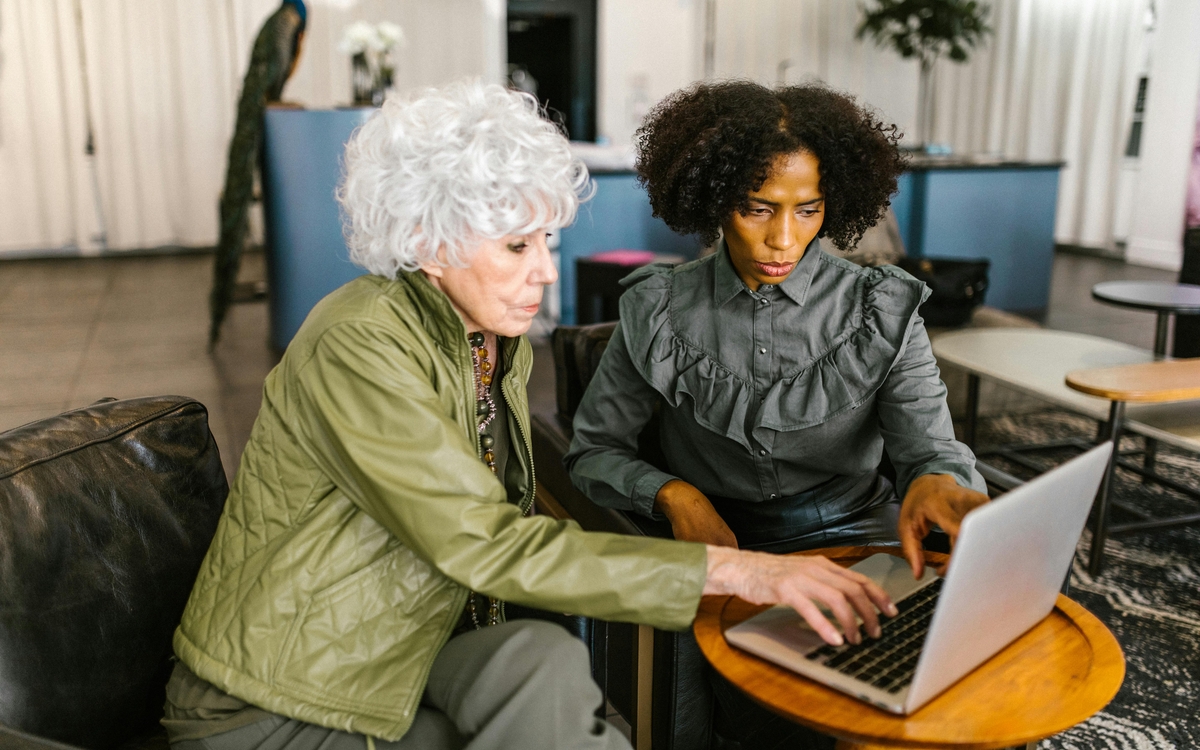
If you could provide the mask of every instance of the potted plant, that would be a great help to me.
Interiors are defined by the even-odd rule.
[[[917,58],[920,66],[917,133],[921,149],[927,148],[932,127],[933,107],[932,73],[939,57],[946,56],[956,63],[967,62],[971,50],[993,30],[986,23],[991,6],[977,0],[869,0],[862,8],[863,15],[855,36],[860,39],[869,34],[879,47],[890,47],[905,59]]]

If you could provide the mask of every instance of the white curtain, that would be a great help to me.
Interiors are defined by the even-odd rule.
[[[940,64],[938,74],[934,140],[952,144],[957,151],[994,153],[1017,159],[1066,161],[1060,180],[1055,235],[1060,243],[1111,249],[1113,244],[1119,180],[1144,51],[1146,0],[1007,0],[994,3],[992,23],[996,32],[986,48],[966,65]]]
[[[1142,58],[1147,0],[992,0],[990,22],[995,31],[966,65],[940,62],[936,70],[936,113],[932,141],[950,144],[959,153],[989,153],[1016,159],[1066,161],[1060,184],[1056,232],[1057,242],[1107,248],[1112,246],[1120,172]],[[859,4],[838,0],[717,0],[715,70],[717,77],[748,77],[768,83],[816,78],[850,92],[910,133],[915,132],[918,66],[853,35],[860,18]]]
[[[216,207],[237,100],[253,41],[263,21],[279,6],[279,0],[0,0],[0,255],[213,245],[217,228]],[[399,53],[397,87],[431,85],[466,75],[499,78],[504,10],[492,0],[440,0],[436,3],[377,0],[308,0],[308,32],[300,64],[283,97],[311,107],[330,107],[350,99],[349,62],[336,48],[343,28],[353,20],[391,20],[402,24],[410,41]],[[95,158],[86,156],[85,59],[86,94],[93,121]]]

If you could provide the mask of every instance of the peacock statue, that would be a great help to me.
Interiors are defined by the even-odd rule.
[[[279,100],[283,88],[298,63],[306,23],[306,7],[303,0],[284,0],[281,6],[265,21],[256,38],[241,93],[233,136],[230,143],[224,187],[219,204],[219,236],[214,263],[214,275],[210,301],[211,320],[209,342],[210,348],[215,345],[232,299],[248,225],[248,211],[252,199],[254,171],[261,145],[265,109],[268,102]]]

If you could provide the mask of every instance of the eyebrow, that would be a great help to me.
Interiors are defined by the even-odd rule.
[[[777,207],[782,204],[761,198],[750,197],[748,201],[755,203],[759,203],[770,206]],[[808,206],[823,202],[824,198],[822,196],[797,204],[799,206]]]

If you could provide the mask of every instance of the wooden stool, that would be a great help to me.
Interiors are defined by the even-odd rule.
[[[1164,360],[1140,364],[1074,371],[1066,374],[1065,383],[1076,391],[1110,400],[1109,417],[1104,437],[1118,446],[1124,425],[1126,403],[1148,404],[1200,399],[1200,358],[1180,360]],[[1200,522],[1200,513],[1168,518],[1152,518],[1139,511],[1132,511],[1143,518],[1140,521],[1109,525],[1113,477],[1119,457],[1115,448],[1099,492],[1093,522],[1093,538],[1089,558],[1089,572],[1094,576],[1100,572],[1105,544],[1108,534],[1169,527],[1184,524]],[[1177,486],[1173,488],[1194,496],[1195,489]]]
[[[1051,615],[914,714],[906,717],[890,714],[727,644],[723,631],[765,609],[732,597],[704,597],[693,628],[701,649],[716,670],[764,706],[792,720],[839,738],[839,750],[878,748],[974,748],[981,750],[1023,746],[1068,729],[1103,708],[1115,695],[1124,677],[1124,658],[1114,637],[1100,621],[1072,600],[1060,595]],[[801,554],[821,554],[846,567],[878,551],[900,554],[898,548],[842,547]],[[926,560],[935,565],[943,563],[947,556],[926,552]]]

